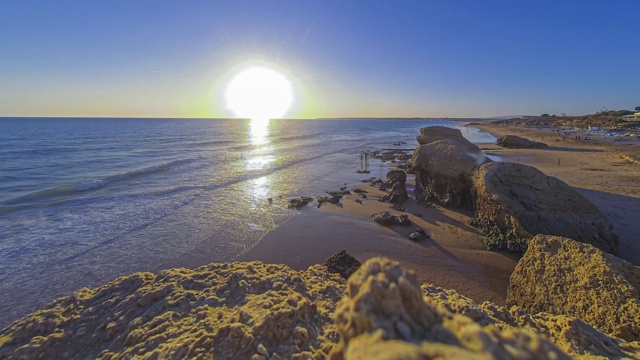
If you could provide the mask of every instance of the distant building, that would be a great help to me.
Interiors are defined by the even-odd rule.
[[[622,119],[626,121],[640,121],[640,112],[637,112],[631,115],[628,115],[622,116]]]

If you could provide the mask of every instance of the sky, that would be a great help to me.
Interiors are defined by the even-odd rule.
[[[241,68],[257,64],[279,70],[289,78],[294,90],[294,104],[286,116],[292,118],[345,117],[484,117],[514,115],[559,114],[580,115],[607,109],[632,109],[640,104],[640,1],[539,0],[533,1],[496,0],[348,1],[283,1],[144,1],[140,0],[82,1],[20,1],[0,0],[0,116],[192,117],[234,117],[225,104],[224,88]]]

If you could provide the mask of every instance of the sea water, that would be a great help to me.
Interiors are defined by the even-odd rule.
[[[285,208],[288,198],[303,195],[323,195],[325,191],[336,190],[345,183],[353,184],[371,176],[383,177],[387,170],[381,163],[374,164],[371,174],[356,174],[361,165],[360,154],[365,151],[394,147],[393,142],[408,142],[399,148],[414,148],[420,127],[437,125],[461,128],[460,122],[425,120],[274,120],[268,121],[193,119],[0,118],[0,327],[60,296],[85,286],[92,287],[136,271],[154,271],[175,265],[196,265],[216,261],[231,261],[257,244],[263,236],[297,213]],[[463,135],[475,142],[493,141],[492,137],[475,129],[462,128]]]

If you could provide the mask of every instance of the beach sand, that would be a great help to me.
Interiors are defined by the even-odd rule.
[[[345,250],[362,262],[374,256],[386,256],[415,271],[419,281],[456,290],[478,302],[489,301],[504,305],[509,278],[517,262],[517,257],[509,254],[487,251],[482,243],[483,236],[468,224],[472,216],[471,211],[433,206],[427,207],[417,204],[412,197],[403,205],[414,225],[409,227],[378,225],[370,216],[385,210],[397,215],[401,212],[390,209],[391,204],[376,201],[377,197],[386,194],[375,187],[364,184],[350,188],[366,190],[369,199],[363,199],[362,205],[354,201],[361,197],[355,193],[348,195],[337,205],[327,204],[317,210],[315,202],[299,210],[299,214],[263,238],[258,245],[236,260],[241,261],[259,260],[268,263],[283,263],[300,271],[314,264],[321,263],[332,254]],[[490,124],[472,125],[497,137],[511,133],[539,142],[544,135],[544,141],[551,146],[546,149],[504,149],[492,144],[480,144],[481,148],[488,154],[501,156],[504,161],[516,162],[536,167],[545,173],[563,180],[593,202],[613,223],[615,233],[620,236],[622,258],[635,264],[640,264],[640,247],[636,236],[640,231],[640,192],[640,164],[629,162],[625,156],[637,156],[640,152],[637,145],[620,145],[612,141],[573,141],[550,132]],[[418,242],[409,241],[408,235],[418,227],[423,228],[432,238]],[[413,177],[408,176],[407,189],[413,188]]]

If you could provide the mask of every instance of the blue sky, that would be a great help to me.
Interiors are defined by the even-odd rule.
[[[405,116],[464,117],[551,113],[583,114],[596,112],[603,106],[612,109],[632,109],[640,104],[640,0],[602,1],[300,1],[6,1],[0,0],[0,116],[73,116],[232,117],[224,105],[224,87],[233,73],[246,64],[266,64],[282,71],[292,80],[296,98],[289,117]]]

